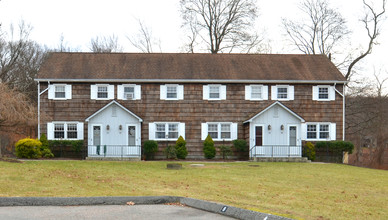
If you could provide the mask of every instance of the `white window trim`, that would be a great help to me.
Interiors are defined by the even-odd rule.
[[[181,135],[185,140],[185,123],[177,122],[152,122],[154,123],[149,123],[149,140],[162,141],[176,141]],[[155,134],[156,132],[156,124],[165,124],[165,133],[167,136],[168,132],[168,124],[177,124],[178,126],[178,134],[177,138],[157,138]]]
[[[273,85],[275,86],[271,86],[271,100],[288,101],[294,100],[294,86],[288,85]],[[287,88],[287,98],[278,98],[278,88]]]
[[[207,85],[203,85],[203,100],[217,101],[218,100],[226,100],[226,85],[216,84],[209,84]],[[215,87],[219,87],[219,98],[210,98],[210,86]]]
[[[84,138],[84,124],[83,122],[73,121],[55,121],[47,123],[47,139],[50,140],[83,140]],[[67,131],[68,133],[67,126],[69,124],[76,124],[77,126],[77,138],[67,138]],[[55,138],[54,131],[55,124],[63,124],[64,126],[64,138]]]
[[[52,84],[50,85],[49,86],[48,95],[48,99],[59,100],[65,100],[72,99],[72,85],[66,84]],[[65,88],[65,97],[63,98],[56,98],[55,95],[56,86],[64,86]]]
[[[160,85],[160,99],[163,100],[183,100],[184,98],[184,87],[183,85],[175,84],[166,84],[164,85]],[[167,98],[167,87],[176,87],[177,95],[177,97],[175,98]]]
[[[326,122],[310,122],[302,124],[303,140],[310,141],[325,141],[336,140],[336,123]],[[319,138],[320,136],[320,125],[329,125],[329,137],[327,138]],[[307,138],[307,126],[310,125],[316,125],[316,138]]]
[[[334,101],[335,99],[335,91],[334,86],[324,85],[320,85],[316,86],[313,86],[312,89],[312,100],[319,101]],[[326,99],[320,99],[319,96],[319,88],[328,88],[328,98]]]
[[[141,85],[133,84],[122,84],[117,86],[117,99],[122,100],[140,100],[141,98]],[[134,98],[132,99],[126,99],[126,97],[124,95],[124,88],[126,87],[134,87]]]
[[[234,140],[238,138],[238,123],[226,122],[207,122],[201,124],[201,140],[205,140],[208,135],[208,128],[209,124],[217,124],[218,128],[217,129],[218,135],[216,135],[220,138],[214,139],[212,140],[215,141],[230,141]],[[227,139],[223,139],[219,137],[221,137],[221,124],[230,124],[230,127],[231,137]]]
[[[93,84],[95,85],[91,85],[91,99],[98,100],[110,100],[114,99],[114,85],[106,84]],[[108,92],[107,98],[98,98],[98,87],[107,87],[107,94]]]
[[[245,88],[245,100],[256,101],[268,100],[268,86],[267,86],[260,84],[253,84],[251,85],[246,85]],[[261,98],[252,98],[252,87],[261,87]]]

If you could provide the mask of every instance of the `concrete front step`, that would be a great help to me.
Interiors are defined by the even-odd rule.
[[[309,158],[303,157],[282,157],[278,158],[266,157],[257,157],[255,158],[251,158],[251,161],[260,162],[296,162],[305,163],[309,163],[312,161],[307,159]]]
[[[139,157],[87,157],[84,159],[88,160],[103,161],[140,161],[141,158]]]

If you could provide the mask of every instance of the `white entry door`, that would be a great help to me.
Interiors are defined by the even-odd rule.
[[[141,155],[140,142],[140,126],[135,124],[131,124],[127,125],[127,145],[123,150],[124,156],[132,157],[135,156],[139,156]]]
[[[136,126],[134,125],[129,125],[127,129],[128,131],[128,145],[131,146],[135,146],[136,144]]]
[[[99,125],[93,125],[93,144],[94,146],[98,146],[101,145],[101,126]]]
[[[297,143],[297,126],[289,126],[289,145],[291,146],[295,146],[299,145]]]

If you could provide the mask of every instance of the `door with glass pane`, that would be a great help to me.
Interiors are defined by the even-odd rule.
[[[97,155],[101,155],[101,126],[99,125],[93,125],[93,148],[92,153]]]
[[[297,127],[295,126],[290,126],[289,129],[289,145],[292,146],[296,146],[297,144]]]
[[[132,126],[128,126],[128,145],[131,146],[135,146],[136,144],[136,127],[131,125]]]

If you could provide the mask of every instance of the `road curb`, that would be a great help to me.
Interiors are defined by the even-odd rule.
[[[198,209],[231,217],[239,219],[248,219],[278,220],[284,220],[289,218],[243,209],[218,203],[210,202],[186,197],[168,196],[133,196],[129,197],[0,197],[0,206],[77,206],[100,205],[126,205],[128,201],[138,205],[164,204],[167,203],[180,203],[187,206]]]

